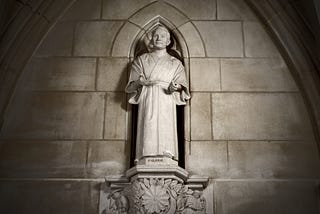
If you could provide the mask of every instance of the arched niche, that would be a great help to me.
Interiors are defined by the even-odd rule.
[[[157,26],[161,25],[166,27],[170,32],[171,42],[167,48],[167,52],[181,61],[185,68],[185,70],[190,86],[189,73],[189,54],[186,43],[181,34],[175,26],[170,22],[161,16],[157,16],[145,25],[137,35],[133,42],[131,46],[129,55],[130,57],[130,62],[128,67],[130,71],[131,64],[135,58],[141,55],[150,51],[148,48],[147,41],[150,36],[152,32]],[[183,106],[177,106],[177,128],[178,136],[179,158],[179,166],[185,168],[185,162],[186,142],[190,139],[189,120],[188,120],[190,112],[189,111],[190,108]],[[131,143],[130,166],[134,166],[137,127],[137,123],[138,105],[130,105],[131,110],[129,116],[129,124],[128,129],[130,129],[128,138]]]

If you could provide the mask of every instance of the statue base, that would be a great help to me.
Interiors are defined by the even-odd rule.
[[[213,186],[208,184],[208,177],[194,176],[190,176],[186,170],[178,166],[177,162],[168,157],[158,157],[146,157],[139,161],[137,165],[127,170],[126,175],[118,177],[107,177],[106,182],[101,185],[100,195],[99,214],[124,213],[134,214],[139,213],[172,213],[183,213],[214,214],[213,203]]]

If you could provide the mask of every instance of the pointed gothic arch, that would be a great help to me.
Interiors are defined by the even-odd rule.
[[[263,0],[258,2],[253,0],[246,0],[247,4],[249,5],[253,12],[255,12],[259,19],[265,26],[276,44],[280,47],[279,50],[290,69],[290,71],[303,95],[304,101],[308,110],[309,116],[312,122],[315,137],[318,149],[320,155],[320,83],[319,73],[320,69],[320,64],[315,53],[310,52],[315,46],[314,41],[308,40],[303,37],[309,30],[306,24],[298,13],[293,8],[292,2],[284,1],[271,1]],[[290,11],[290,16],[288,16],[288,11]],[[286,6],[287,10],[283,10]],[[299,28],[299,32],[295,30]]]

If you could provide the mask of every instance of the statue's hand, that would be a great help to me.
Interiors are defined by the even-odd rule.
[[[176,91],[181,91],[182,90],[182,86],[180,84],[176,84],[173,80],[169,85],[168,89],[169,93],[172,93]]]
[[[137,83],[143,86],[149,86],[154,84],[154,82],[149,80],[147,80],[143,77],[141,76],[137,82],[139,82]]]

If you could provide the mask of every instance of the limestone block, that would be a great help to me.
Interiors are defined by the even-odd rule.
[[[244,0],[217,0],[217,10],[218,20],[257,20],[256,16],[255,15]]]
[[[58,22],[49,32],[45,38],[42,42],[39,48],[37,49],[36,54],[38,56],[70,56],[72,51],[73,29],[74,31],[74,22]]]
[[[28,72],[32,77],[31,83],[30,83],[33,90],[91,90],[95,90],[95,81],[96,63],[96,59],[90,58],[38,58],[34,57],[31,61],[27,67],[25,72]]]
[[[125,141],[98,141],[94,142],[90,142],[88,156],[87,171],[90,177],[103,177],[107,176],[124,174],[126,169],[127,160],[128,156],[126,154],[125,145]]]
[[[100,19],[101,5],[101,0],[89,0],[91,1],[83,0],[77,0],[66,13],[62,16],[61,20],[85,20],[96,19]]]
[[[188,22],[188,18],[183,14],[179,11],[173,7],[165,3],[161,2],[158,2],[151,4],[141,10],[137,13],[132,16],[129,20],[134,23],[143,28],[145,25],[149,23],[152,19],[157,17],[160,16],[168,20],[176,27],[178,27],[187,22]]]
[[[198,21],[193,22],[200,32],[206,46],[207,56],[212,57],[243,57],[243,47],[242,28],[240,22],[218,22]]]
[[[189,173],[198,175],[209,176],[215,178],[219,178],[224,177],[227,169],[227,143],[223,141],[191,141],[191,154],[186,156],[186,169]]]
[[[319,158],[317,152],[316,144],[314,142],[310,143],[290,142],[284,141],[272,142],[259,141],[261,142],[232,141],[229,141],[229,158],[230,176],[233,178],[319,178],[320,176],[319,170],[320,166]]]
[[[211,123],[211,103],[210,101],[211,97],[209,93],[194,93],[192,94],[191,105],[191,140],[211,140],[212,138]]]
[[[114,45],[112,51],[112,56],[121,57],[128,57],[129,55],[130,49],[134,40],[141,29],[129,22],[126,22],[118,34],[114,42]]]
[[[286,213],[295,214],[299,214],[303,213],[314,214],[318,214],[316,186],[314,182],[302,181],[217,181],[215,184],[214,189],[216,200],[216,209],[218,214],[259,214],[263,213],[282,214]]]
[[[75,34],[74,49],[74,55],[79,56],[109,56],[111,51],[113,41],[115,36],[122,24],[122,21],[93,21],[91,22],[79,22],[76,26]]]
[[[102,139],[103,127],[104,93],[90,93],[62,92],[58,93],[52,92],[42,92],[40,93],[34,93],[23,102],[23,108],[21,108],[20,97],[18,97],[13,101],[1,133],[1,138],[10,138],[19,139],[23,138],[32,139]]]
[[[243,59],[221,59],[221,68],[222,90],[225,91],[299,91],[286,65],[282,59],[278,58],[266,58],[258,59],[247,58]]]
[[[215,140],[233,139],[238,140],[244,140],[248,139],[257,140],[262,140],[266,139],[271,140],[291,140],[312,139],[313,136],[308,116],[300,94],[296,93],[225,93],[221,94],[212,94],[212,101],[213,127],[213,135]]]
[[[211,20],[215,19],[216,15],[216,0],[200,0],[196,1],[192,0],[165,0],[165,1],[174,6],[183,12],[190,19],[195,20],[199,20],[203,19],[207,20],[211,19]]]
[[[2,141],[0,151],[0,177],[20,177],[24,178],[26,177],[30,178],[37,177],[83,177],[85,168],[87,148],[86,147],[86,142],[64,141]]]
[[[106,98],[106,103],[105,122],[104,139],[126,139],[126,104],[127,106],[126,99],[126,95],[123,93],[107,93]]]
[[[279,57],[280,55],[276,47],[270,37],[265,30],[261,24],[257,22],[244,22],[243,25],[244,30],[245,50],[245,56],[250,57]]]
[[[61,180],[59,181],[0,181],[0,199],[2,204],[0,208],[0,213],[23,213],[27,214],[36,213],[53,213],[66,214],[77,213],[81,214],[90,213],[98,213],[99,189],[99,183],[96,181],[80,181],[82,180],[72,181]]]
[[[105,19],[127,19],[136,12],[140,9],[155,1],[156,0],[116,0],[118,1],[110,0],[102,0],[103,2],[103,11],[102,18]]]
[[[50,22],[55,22],[59,17],[64,10],[66,8],[67,8],[73,4],[75,2],[68,0],[55,0],[53,1],[42,1],[42,3],[39,8],[37,12],[45,17]]]
[[[126,58],[100,58],[99,61],[98,69],[97,88],[99,91],[120,91],[124,92],[125,87],[127,82],[127,73],[128,59]]]
[[[181,32],[181,33],[187,44],[190,56],[191,57],[204,57],[205,55],[205,51],[203,43],[199,34],[197,30],[191,22],[188,22],[177,29]],[[174,30],[175,33],[178,30]]]
[[[220,91],[220,70],[219,59],[207,58],[203,59],[203,58],[199,59],[194,58],[190,59],[190,71],[191,77],[190,75],[191,85],[191,91]]]

